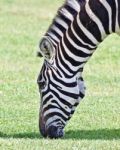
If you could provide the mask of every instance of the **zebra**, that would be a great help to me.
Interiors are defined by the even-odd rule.
[[[109,34],[114,33],[120,34],[120,0],[66,0],[62,6],[58,9],[57,14],[54,19],[47,31],[44,35],[39,44],[39,50],[38,55],[44,57],[44,62],[41,70],[38,77],[37,82],[38,83],[41,100],[39,119],[39,128],[41,133],[44,137],[55,138],[59,138],[64,136],[64,128],[71,117],[74,113],[76,108],[85,95],[85,84],[82,75],[84,68],[84,66],[96,49],[97,47]]]

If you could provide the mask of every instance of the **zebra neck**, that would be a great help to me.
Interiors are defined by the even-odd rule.
[[[94,45],[94,46],[102,42],[107,35],[112,33],[113,32],[119,32],[120,30],[120,1],[118,0],[97,0],[99,1],[93,0],[67,0],[63,6],[59,9],[57,14],[58,14],[53,21],[52,25],[49,28],[47,34],[50,35],[54,42],[54,44],[58,43],[64,35],[71,27],[72,26],[74,27],[76,32],[77,32],[77,36],[74,32],[75,37],[76,35],[79,40],[80,38],[87,44]],[[78,28],[77,27],[77,25],[75,29],[75,22],[78,26]],[[79,28],[79,30],[76,29],[78,29]]]
[[[83,68],[85,63],[86,63],[93,53],[97,47],[97,45],[103,41],[108,35],[114,32],[116,32],[116,33],[120,31],[120,1],[118,0],[88,0],[84,1],[78,0],[67,0],[65,4],[59,9],[58,14],[55,18],[46,35],[50,37],[53,42],[53,45],[56,47],[55,56],[57,66],[64,72],[67,72],[68,74],[72,74],[81,68]]]

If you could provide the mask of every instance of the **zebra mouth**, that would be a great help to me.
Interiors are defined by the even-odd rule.
[[[46,138],[47,137],[53,139],[53,138],[57,139],[55,138],[60,138],[64,136],[64,132],[62,128],[57,126],[57,127],[52,125],[50,126],[49,126],[46,130],[45,125],[41,124],[43,125],[40,125],[40,132],[42,136]]]
[[[64,136],[64,132],[62,128],[54,126],[49,126],[49,128],[47,130],[47,136],[50,138],[60,138]]]

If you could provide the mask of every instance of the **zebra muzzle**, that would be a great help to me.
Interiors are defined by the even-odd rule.
[[[62,127],[51,125],[47,127],[46,126],[43,118],[40,116],[39,125],[39,129],[42,136],[46,138],[46,137],[51,138],[60,138],[64,136],[64,132]]]
[[[64,136],[64,132],[63,129],[55,126],[49,126],[49,128],[47,130],[47,136],[50,138],[60,138]]]

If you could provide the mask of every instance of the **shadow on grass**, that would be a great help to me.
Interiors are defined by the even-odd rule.
[[[1,132],[0,133],[0,138],[9,138],[22,139],[22,138],[25,139],[39,139],[43,137],[38,133],[33,132],[29,133],[24,132],[26,133],[11,134],[5,134]]]
[[[63,138],[68,139],[72,139],[70,138],[75,139],[79,139],[83,140],[81,139],[85,140],[83,139],[92,140],[107,140],[120,139],[120,129],[99,129],[95,130],[74,130],[76,131],[71,130],[66,132],[66,136]]]
[[[71,130],[66,132],[64,138],[61,138],[65,140],[66,139],[78,139],[85,140],[83,139],[92,140],[107,140],[120,139],[120,129],[100,129],[96,130]],[[39,133],[35,133],[33,132],[29,133],[25,133],[11,134],[10,135],[2,133],[1,131],[0,134],[0,138],[8,138],[23,139],[21,138],[26,139],[39,139],[43,138]]]

